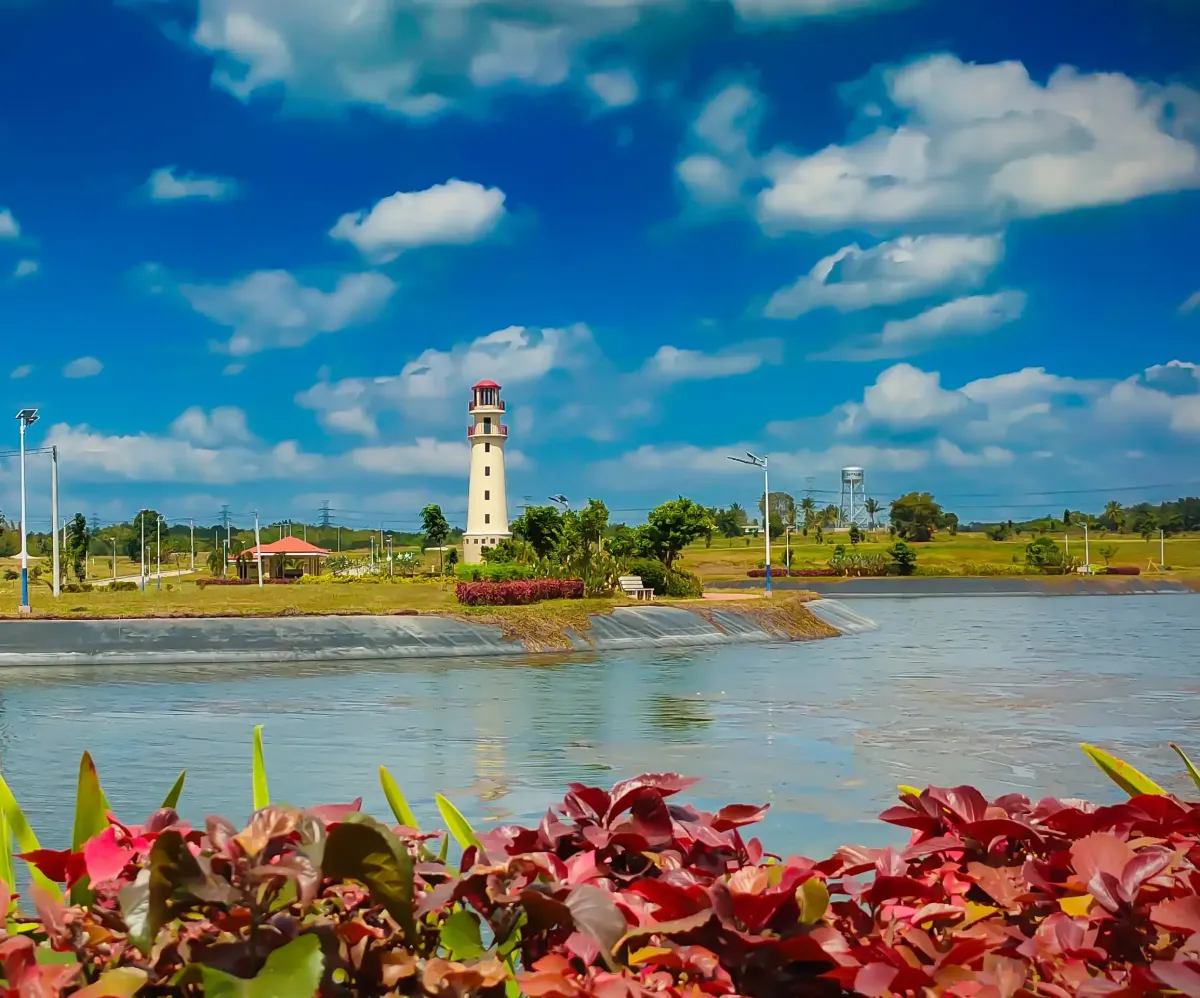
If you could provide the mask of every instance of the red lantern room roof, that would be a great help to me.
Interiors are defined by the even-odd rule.
[[[501,386],[493,380],[486,379],[479,382],[472,387],[475,389],[499,389]]]

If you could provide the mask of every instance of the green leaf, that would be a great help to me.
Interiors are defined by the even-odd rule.
[[[1176,752],[1184,763],[1190,776],[1199,790],[1200,788],[1200,772],[1183,750],[1175,743],[1169,743],[1170,748]]]
[[[108,827],[108,803],[99,782],[96,768],[90,753],[84,751],[80,761],[72,842],[72,853],[81,851],[85,843]],[[72,904],[88,906],[95,897],[86,874],[70,889],[70,900]]]
[[[25,853],[35,852],[41,848],[40,844],[21,808],[16,801],[6,781],[0,776],[0,809],[4,812],[11,837],[16,841],[20,852]],[[62,895],[59,886],[48,878],[32,863],[27,863],[30,870],[32,881],[48,892],[54,898],[61,899]],[[11,882],[9,887],[16,887]]]
[[[441,926],[440,935],[441,944],[445,947],[449,960],[461,962],[477,960],[486,952],[481,940],[481,932],[479,918],[472,912],[462,908],[453,912]]]
[[[1131,797],[1143,795],[1164,795],[1165,791],[1159,785],[1126,762],[1096,747],[1086,744],[1081,744],[1082,750],[1106,775]]]
[[[149,858],[149,873],[144,882],[141,875],[133,884],[122,890],[119,899],[126,919],[131,941],[145,954],[149,953],[160,928],[174,917],[172,902],[178,892],[187,892],[205,882],[205,876],[183,837],[177,830],[169,829],[160,834],[152,847]],[[215,902],[223,900],[214,895],[211,899]]]
[[[828,908],[830,901],[830,895],[824,883],[817,877],[813,876],[798,886],[796,890],[796,899],[800,908],[800,922],[806,926],[812,926],[821,920]]]
[[[909,795],[917,797],[920,797],[921,791],[917,788],[913,786],[905,784],[900,784],[898,787],[899,792],[902,796]]]
[[[12,838],[5,809],[0,806],[0,877],[11,892],[16,886],[12,847]],[[0,925],[9,913],[10,912],[1,912],[0,917]],[[16,907],[10,900],[10,910]]]
[[[382,904],[404,931],[406,940],[416,940],[413,912],[414,871],[412,859],[405,844],[382,825],[367,815],[352,814],[330,830],[324,848],[323,875],[335,879],[353,879],[367,887],[373,900]]]
[[[400,788],[385,766],[379,766],[379,774],[381,783],[385,796],[398,824],[414,829],[419,831],[419,824]]]
[[[147,980],[147,973],[142,969],[124,967],[110,970],[105,973],[94,983],[73,992],[73,998],[132,998]]]
[[[449,834],[445,834],[442,838],[441,844],[437,858],[439,862],[444,863],[447,861],[450,836]]]
[[[435,801],[439,811],[449,831],[462,848],[466,849],[471,846],[481,849],[479,841],[472,827],[454,805],[446,798],[440,794],[435,794]]]
[[[176,809],[184,786],[186,774],[186,770],[181,772],[161,805],[162,809]]]
[[[200,965],[205,998],[313,998],[320,986],[324,971],[324,957],[318,936],[310,933],[302,935],[271,953],[256,976],[250,979],[239,978],[212,967]]]
[[[262,724],[255,726],[253,734],[252,777],[253,799],[253,807],[256,811],[268,806],[270,802],[262,743]]]

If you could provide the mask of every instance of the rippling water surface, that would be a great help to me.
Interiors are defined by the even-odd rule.
[[[508,661],[451,660],[342,666],[56,669],[0,672],[0,765],[45,845],[61,846],[68,837],[78,756],[90,748],[115,811],[135,821],[156,807],[181,767],[189,769],[182,810],[196,820],[208,809],[242,819],[250,810],[249,764],[251,728],[263,722],[272,797],[300,804],[364,798],[367,810],[387,814],[375,769],[388,764],[419,813],[433,821],[432,793],[442,790],[474,820],[534,819],[575,780],[603,784],[645,771],[678,771],[704,779],[689,795],[702,805],[769,801],[773,807],[761,831],[769,847],[817,855],[844,841],[883,843],[891,836],[870,819],[892,800],[897,782],[975,783],[989,793],[1068,794],[1113,800],[1114,791],[1077,750],[1080,740],[1112,746],[1165,783],[1182,789],[1168,739],[1200,747],[1200,600],[1183,596],[863,600],[853,606],[881,624],[877,633],[806,644],[612,655],[592,659]]]

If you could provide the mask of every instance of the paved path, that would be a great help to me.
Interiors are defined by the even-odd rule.
[[[872,598],[994,596],[1093,595],[1113,595],[1195,593],[1193,589],[1178,581],[1152,578],[1111,576],[1091,579],[1080,577],[917,577],[906,578],[853,578],[836,581],[818,578],[802,578],[772,579],[772,588],[778,591],[807,590],[837,598]],[[707,589],[720,591],[763,590],[763,579],[716,580],[705,585]]]
[[[88,580],[88,583],[94,587],[100,587],[108,585],[115,581],[125,581],[140,582],[140,576],[120,576],[115,579],[111,578]],[[192,569],[180,569],[178,570],[164,570],[160,576],[164,579],[194,574]],[[151,572],[147,577],[147,587],[153,586],[157,577],[157,573]]]

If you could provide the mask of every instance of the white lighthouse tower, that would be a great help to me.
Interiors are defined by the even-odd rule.
[[[481,562],[484,547],[493,547],[502,539],[511,537],[507,509],[504,450],[509,427],[500,423],[506,407],[500,396],[500,385],[490,380],[482,380],[473,387],[469,410],[472,420],[467,431],[471,449],[467,525],[463,539],[465,563]]]

